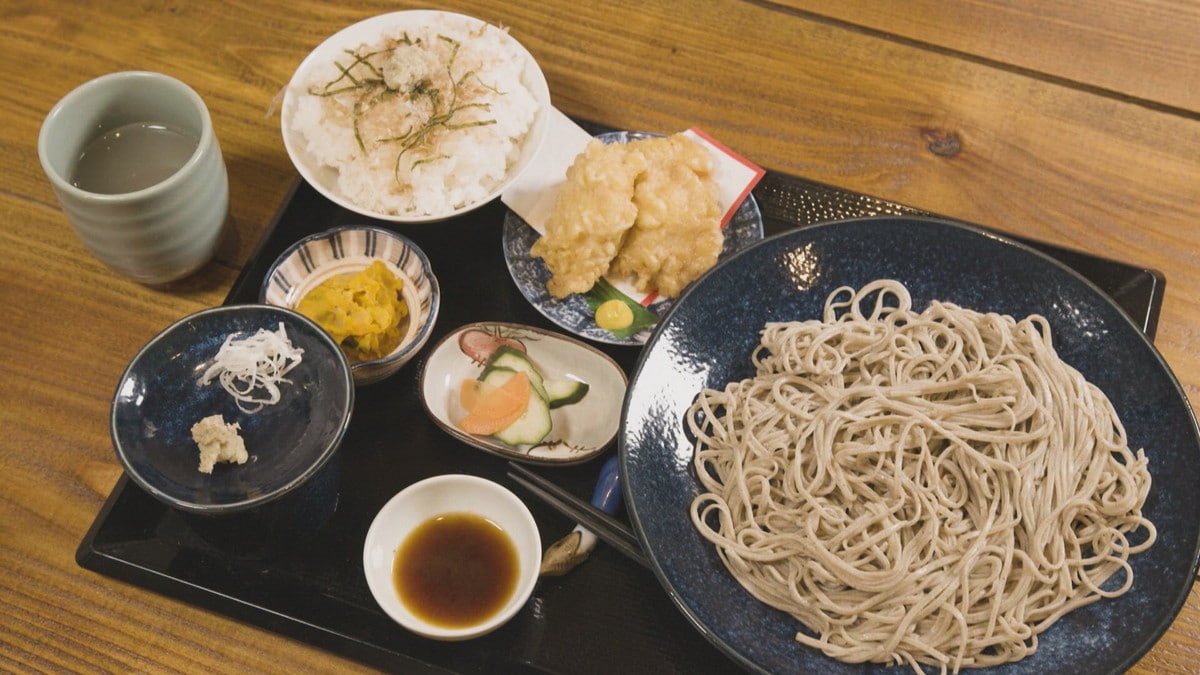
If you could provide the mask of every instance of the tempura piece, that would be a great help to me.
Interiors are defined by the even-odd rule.
[[[665,297],[677,297],[685,286],[715,265],[723,245],[717,187],[712,177],[713,163],[711,156],[703,146],[681,134],[640,140],[637,145],[647,160],[647,170],[637,182],[633,199],[638,215],[609,271],[612,277],[630,278],[635,288],[643,293],[654,291]]]
[[[552,275],[547,285],[549,292],[557,298],[588,291],[607,271],[611,262],[617,254],[626,233],[633,225],[638,212],[633,202],[635,181],[645,169],[646,161],[643,155],[618,144],[609,145],[593,139],[567,170],[567,179],[560,192],[546,224],[545,233],[531,248],[531,255],[544,260]]]

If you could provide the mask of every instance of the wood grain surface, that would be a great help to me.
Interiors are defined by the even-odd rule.
[[[106,417],[117,378],[136,350],[166,325],[190,312],[220,303],[296,177],[282,145],[274,99],[306,53],[339,28],[372,15],[421,5],[404,2],[329,3],[312,0],[144,1],[129,3],[10,0],[0,7],[0,326],[0,669],[17,671],[366,671],[362,666],[292,640],[79,569],[73,553],[121,473],[111,448]],[[1052,3],[950,0],[939,2],[509,2],[481,0],[437,4],[507,27],[541,62],[556,106],[567,113],[622,128],[667,132],[696,125],[763,166],[1158,270],[1168,279],[1156,343],[1193,404],[1200,402],[1200,45],[1200,4],[1179,0]],[[231,178],[232,228],[215,261],[193,277],[165,288],[143,287],[107,271],[75,238],[40,169],[35,143],[44,114],[71,88],[105,72],[152,69],[183,79],[201,94],[211,111]],[[1134,672],[1194,672],[1200,660],[1200,597],[1194,589],[1182,613]]]

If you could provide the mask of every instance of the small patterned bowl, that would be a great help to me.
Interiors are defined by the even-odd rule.
[[[276,260],[265,277],[259,296],[261,302],[293,309],[306,294],[322,282],[336,275],[355,273],[367,267],[374,260],[382,260],[402,280],[404,298],[409,310],[407,329],[398,346],[384,358],[350,363],[354,380],[359,386],[377,382],[395,373],[425,345],[437,318],[440,302],[440,288],[426,255],[408,238],[383,228],[371,226],[345,226],[311,235],[295,243]]]

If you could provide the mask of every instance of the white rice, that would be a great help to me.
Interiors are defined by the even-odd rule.
[[[476,29],[445,20],[430,25],[395,31],[375,43],[357,46],[358,55],[373,52],[407,36],[417,47],[436,56],[438,78],[429,85],[442,91],[444,111],[455,87],[450,77],[460,82],[458,102],[472,104],[455,112],[449,123],[495,122],[455,129],[436,127],[425,142],[405,150],[395,139],[414,127],[421,128],[430,115],[430,101],[419,96],[396,95],[373,105],[369,113],[360,117],[359,131],[366,153],[355,138],[353,109],[358,92],[322,96],[312,95],[340,76],[340,69],[332,62],[314,74],[297,98],[292,126],[304,136],[307,150],[320,162],[338,170],[338,189],[345,198],[373,212],[395,215],[438,215],[490,198],[520,154],[521,144],[531,128],[539,103],[521,81],[526,56],[505,30],[489,25]],[[454,48],[446,38],[460,43],[448,76],[444,73]],[[336,61],[345,68],[355,59],[347,54]],[[371,72],[358,65],[359,78]]]

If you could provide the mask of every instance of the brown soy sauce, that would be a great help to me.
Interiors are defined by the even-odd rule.
[[[447,513],[426,520],[407,536],[397,551],[393,566],[393,583],[400,600],[410,612],[423,621],[442,628],[461,628],[482,623],[503,609],[515,591],[519,576],[519,560],[515,546],[504,530],[486,518],[471,513]]]

